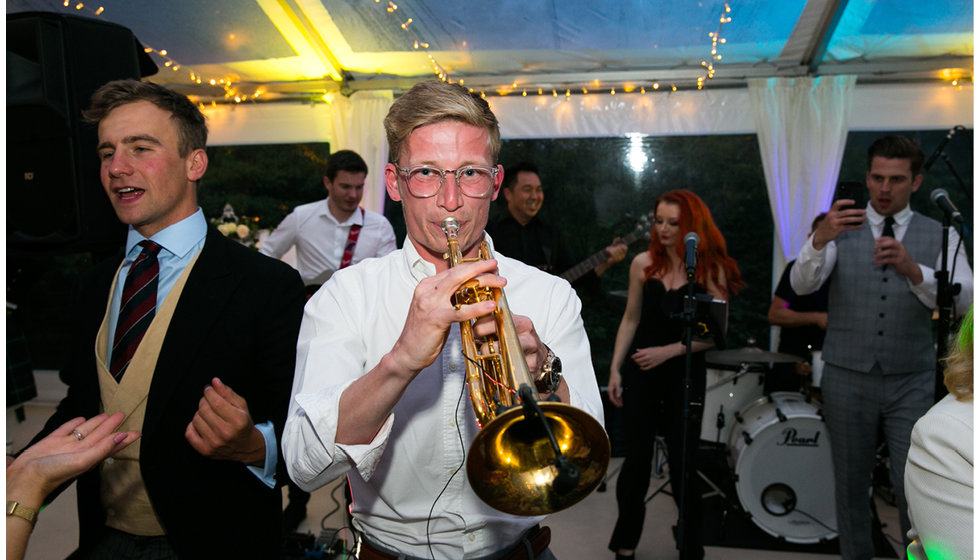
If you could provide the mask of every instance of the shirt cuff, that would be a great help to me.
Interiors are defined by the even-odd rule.
[[[338,444],[335,439],[338,421],[339,400],[342,394],[353,382],[352,380],[344,385],[327,388],[318,393],[303,393],[295,395],[295,400],[308,418],[317,438],[321,442],[326,453],[322,459],[328,466],[336,463],[338,452],[343,453],[365,481],[370,480],[385,449],[393,426],[394,413],[390,413],[371,442],[364,444]]]
[[[247,467],[259,480],[271,488],[275,488],[275,475],[278,457],[277,450],[278,448],[275,434],[272,423],[268,421],[260,424],[256,424],[255,428],[259,430],[265,441],[265,458],[264,467],[258,467],[247,464]]]
[[[906,278],[906,282],[912,294],[916,296],[925,306],[933,309],[936,305],[938,287],[934,270],[921,264],[918,264],[922,277],[922,281],[917,285],[913,285],[910,279]]]
[[[354,465],[359,474],[364,481],[370,480],[379,462],[384,451],[392,429],[394,420],[394,413],[390,413],[378,433],[371,442],[364,444],[356,444],[352,445],[342,444],[336,444]]]

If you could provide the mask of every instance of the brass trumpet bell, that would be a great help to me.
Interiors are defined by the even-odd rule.
[[[609,441],[601,425],[586,412],[564,403],[539,401],[538,405],[564,456],[578,472],[577,480],[569,482],[562,479],[562,468],[557,464],[553,446],[540,418],[526,418],[522,407],[512,408],[497,416],[480,431],[471,445],[467,460],[467,476],[472,489],[487,504],[505,513],[524,516],[539,516],[566,509],[588,496],[601,482],[607,469],[610,457]]]

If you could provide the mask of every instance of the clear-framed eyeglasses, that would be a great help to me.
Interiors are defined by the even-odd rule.
[[[495,178],[499,171],[498,167],[487,167],[471,165],[452,170],[444,170],[430,165],[421,165],[409,168],[397,168],[399,172],[405,176],[408,189],[413,196],[420,198],[427,198],[435,196],[441,190],[448,172],[454,174],[456,185],[464,195],[474,198],[485,198],[491,195]]]

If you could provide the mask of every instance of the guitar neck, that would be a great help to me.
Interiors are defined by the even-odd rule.
[[[606,262],[609,258],[609,255],[604,248],[558,276],[569,282],[574,282],[598,266]],[[628,245],[637,239],[635,235],[629,234],[618,243]]]
[[[560,275],[560,277],[571,283],[577,280],[599,265],[605,262],[609,257],[605,250],[603,250],[594,254],[585,260]]]

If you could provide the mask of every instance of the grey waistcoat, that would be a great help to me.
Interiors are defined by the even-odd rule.
[[[909,289],[906,279],[889,266],[885,270],[872,264],[872,250],[874,239],[867,220],[861,230],[843,232],[836,240],[837,250],[836,264],[830,279],[828,327],[823,350],[823,360],[836,366],[867,372],[878,362],[885,375],[929,370],[935,367],[936,358],[932,325],[932,310],[925,306]],[[941,250],[942,227],[937,221],[914,213],[901,243],[913,260],[930,268],[934,267]]]

